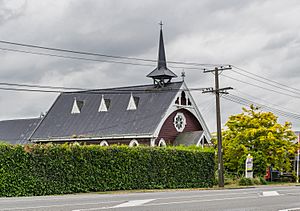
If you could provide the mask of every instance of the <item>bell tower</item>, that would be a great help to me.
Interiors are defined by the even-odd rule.
[[[160,24],[160,34],[159,41],[158,58],[157,67],[150,73],[146,76],[152,78],[155,86],[158,87],[163,87],[167,84],[171,82],[171,80],[173,77],[177,77],[177,75],[167,68],[167,64],[166,59],[164,44],[162,28],[163,23],[161,21]]]

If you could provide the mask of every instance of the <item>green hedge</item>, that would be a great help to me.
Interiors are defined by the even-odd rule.
[[[102,147],[94,145],[56,145],[52,144],[40,145],[16,145],[0,144],[0,196],[20,196],[45,195],[98,191],[140,189],[169,188],[180,188],[211,187],[214,182],[214,154],[212,150],[193,147],[169,147],[165,148],[151,147],[136,147],[130,148],[126,146],[120,146]]]

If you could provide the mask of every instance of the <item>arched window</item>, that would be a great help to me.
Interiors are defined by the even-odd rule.
[[[189,98],[188,100],[188,105],[191,106],[192,104]]]
[[[179,98],[178,96],[175,102],[176,105],[179,105]]]
[[[166,147],[166,143],[164,139],[162,138],[161,138],[158,144],[159,147]]]
[[[109,146],[108,142],[104,140],[100,142],[100,146]]]
[[[187,105],[186,95],[184,91],[182,91],[181,96],[181,105]]]
[[[140,146],[139,145],[139,144],[137,140],[134,139],[130,141],[129,146],[130,147]]]

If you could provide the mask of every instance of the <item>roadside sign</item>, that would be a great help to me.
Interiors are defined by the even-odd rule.
[[[252,157],[249,153],[248,155],[245,163],[245,177],[248,178],[253,178],[253,155]]]

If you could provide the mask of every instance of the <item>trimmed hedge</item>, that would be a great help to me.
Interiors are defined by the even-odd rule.
[[[214,152],[210,149],[202,149],[194,147],[169,147],[165,148],[151,147],[134,147],[120,146],[102,147],[94,145],[85,145],[81,146],[77,144],[67,145],[68,144],[60,145],[49,144],[41,145],[16,145],[0,144],[0,196],[22,196],[43,195],[62,194],[83,192],[117,190],[142,189],[169,188],[182,188],[211,187],[214,183]]]

